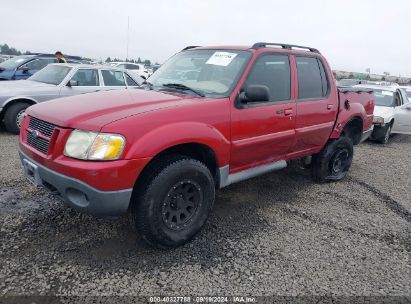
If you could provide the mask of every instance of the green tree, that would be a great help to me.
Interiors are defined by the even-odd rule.
[[[105,62],[111,62],[111,58],[109,57],[108,56]]]

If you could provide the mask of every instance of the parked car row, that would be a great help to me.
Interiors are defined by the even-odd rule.
[[[5,61],[0,64],[0,80],[15,80],[26,79],[33,75],[40,70],[49,64],[56,62],[55,55],[53,54],[32,54],[26,55],[16,56]],[[68,63],[85,63],[87,62],[80,57],[76,56],[65,56]]]
[[[151,76],[153,72],[147,68],[144,64],[127,62],[110,62],[110,64],[109,65],[114,67],[123,69],[132,70],[136,71],[141,78],[146,79]]]
[[[62,97],[106,90],[133,88],[138,87],[144,80],[138,75],[131,71],[113,67],[81,64],[50,64],[26,80],[6,81],[0,82],[0,119],[4,121],[4,125],[8,131],[18,134],[21,123],[21,120],[24,115],[26,108],[34,104],[57,98]]]
[[[340,79],[337,83],[340,88],[347,88],[351,87],[356,88],[368,89],[373,91],[375,99],[374,122],[374,130],[370,138],[372,140],[385,144],[388,142],[390,135],[394,133],[403,134],[411,134],[411,86],[399,86],[398,84],[384,81],[374,81],[354,79]]]

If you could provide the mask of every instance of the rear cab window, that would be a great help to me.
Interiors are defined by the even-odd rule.
[[[312,57],[296,56],[296,60],[298,79],[298,99],[324,99],[328,94],[330,86],[329,85],[329,81],[323,63],[317,57]]]

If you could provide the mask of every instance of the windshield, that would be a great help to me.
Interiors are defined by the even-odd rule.
[[[181,52],[172,57],[155,72],[148,80],[153,89],[171,89],[169,88],[179,89],[184,92],[196,92],[203,96],[224,97],[230,94],[237,81],[251,56],[251,53],[246,51],[220,50],[194,50]]]
[[[1,63],[0,64],[0,68],[7,69],[14,69],[16,68],[25,62],[29,57],[25,56],[19,56],[7,60]]]
[[[394,107],[394,94],[392,91],[378,90],[373,89],[375,98],[375,105],[377,106]]]
[[[58,65],[49,65],[44,68],[27,79],[34,81],[50,84],[56,85],[60,84],[69,72],[71,69],[71,67],[64,66]]]

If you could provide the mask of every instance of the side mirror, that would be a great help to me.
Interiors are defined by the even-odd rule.
[[[67,84],[68,87],[78,86],[78,81],[74,80],[70,80]]]
[[[270,93],[268,87],[263,85],[250,85],[246,87],[246,88],[240,95],[240,101],[244,103],[263,102],[268,102],[270,99]]]
[[[19,70],[20,70],[24,73],[28,73],[29,69],[27,66],[22,66],[24,67],[20,67]]]

